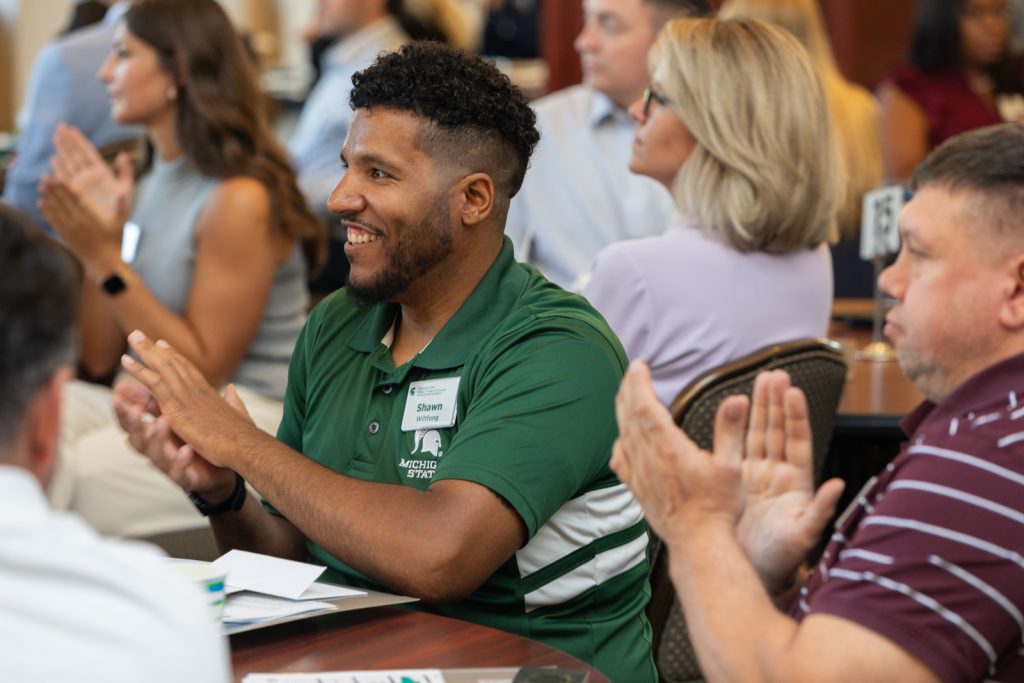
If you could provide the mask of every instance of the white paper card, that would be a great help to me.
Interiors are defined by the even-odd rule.
[[[320,672],[314,673],[280,674],[255,673],[246,675],[243,679],[243,683],[445,683],[440,670],[393,670],[387,671]]]
[[[315,582],[299,596],[298,600],[322,600],[366,596],[367,592],[342,586],[320,582]]]
[[[403,432],[450,427],[456,423],[457,392],[461,377],[452,377],[419,381],[410,383],[401,428]]]
[[[336,606],[329,603],[316,601],[296,601],[243,592],[229,597],[226,602],[222,619],[225,624],[238,624],[264,621],[314,611],[332,611],[337,610]]]
[[[231,550],[212,563],[227,572],[226,582],[228,586],[295,600],[300,598],[315,580],[325,571],[326,567],[283,559],[261,554],[238,550]]]
[[[904,202],[904,188],[900,186],[891,186],[864,194],[862,209],[860,255],[862,259],[867,260],[896,253],[900,247],[898,221]]]

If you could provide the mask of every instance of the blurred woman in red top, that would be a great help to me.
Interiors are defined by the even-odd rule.
[[[1024,64],[1009,52],[1010,27],[1007,0],[918,0],[909,65],[897,71],[884,81],[879,90],[883,116],[883,154],[887,177],[893,180],[905,180],[930,149],[957,133],[1005,121],[1024,120]]]

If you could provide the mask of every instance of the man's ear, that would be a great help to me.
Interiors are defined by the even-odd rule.
[[[457,188],[457,203],[456,210],[464,226],[472,226],[480,224],[493,215],[495,198],[495,183],[491,176],[482,172],[477,172],[464,177],[460,182]]]
[[[54,471],[61,423],[60,416],[64,385],[73,376],[70,367],[65,366],[58,369],[37,391],[30,401],[24,416],[23,431],[25,442],[28,468],[39,480],[44,488],[48,485]]]
[[[1000,310],[999,321],[1006,328],[1017,331],[1024,331],[1024,252],[1014,256],[1006,270],[1007,276],[1005,290],[1005,296]]]

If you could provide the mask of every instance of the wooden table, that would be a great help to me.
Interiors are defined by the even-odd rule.
[[[374,669],[452,669],[539,666],[554,666],[586,669],[591,673],[587,683],[607,683],[607,679],[598,672],[575,658],[535,641],[472,623],[416,611],[390,607],[337,613],[234,635],[230,637],[232,665],[236,682],[249,673],[263,672],[285,673]]]

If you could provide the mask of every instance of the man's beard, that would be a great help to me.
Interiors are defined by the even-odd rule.
[[[371,276],[367,282],[357,283],[350,278],[346,288],[347,295],[350,301],[359,306],[368,306],[388,301],[403,293],[416,281],[445,259],[450,254],[453,239],[448,219],[448,207],[446,198],[442,196],[429,208],[424,217],[419,223],[406,229],[390,252],[385,252],[387,261],[382,270]]]

